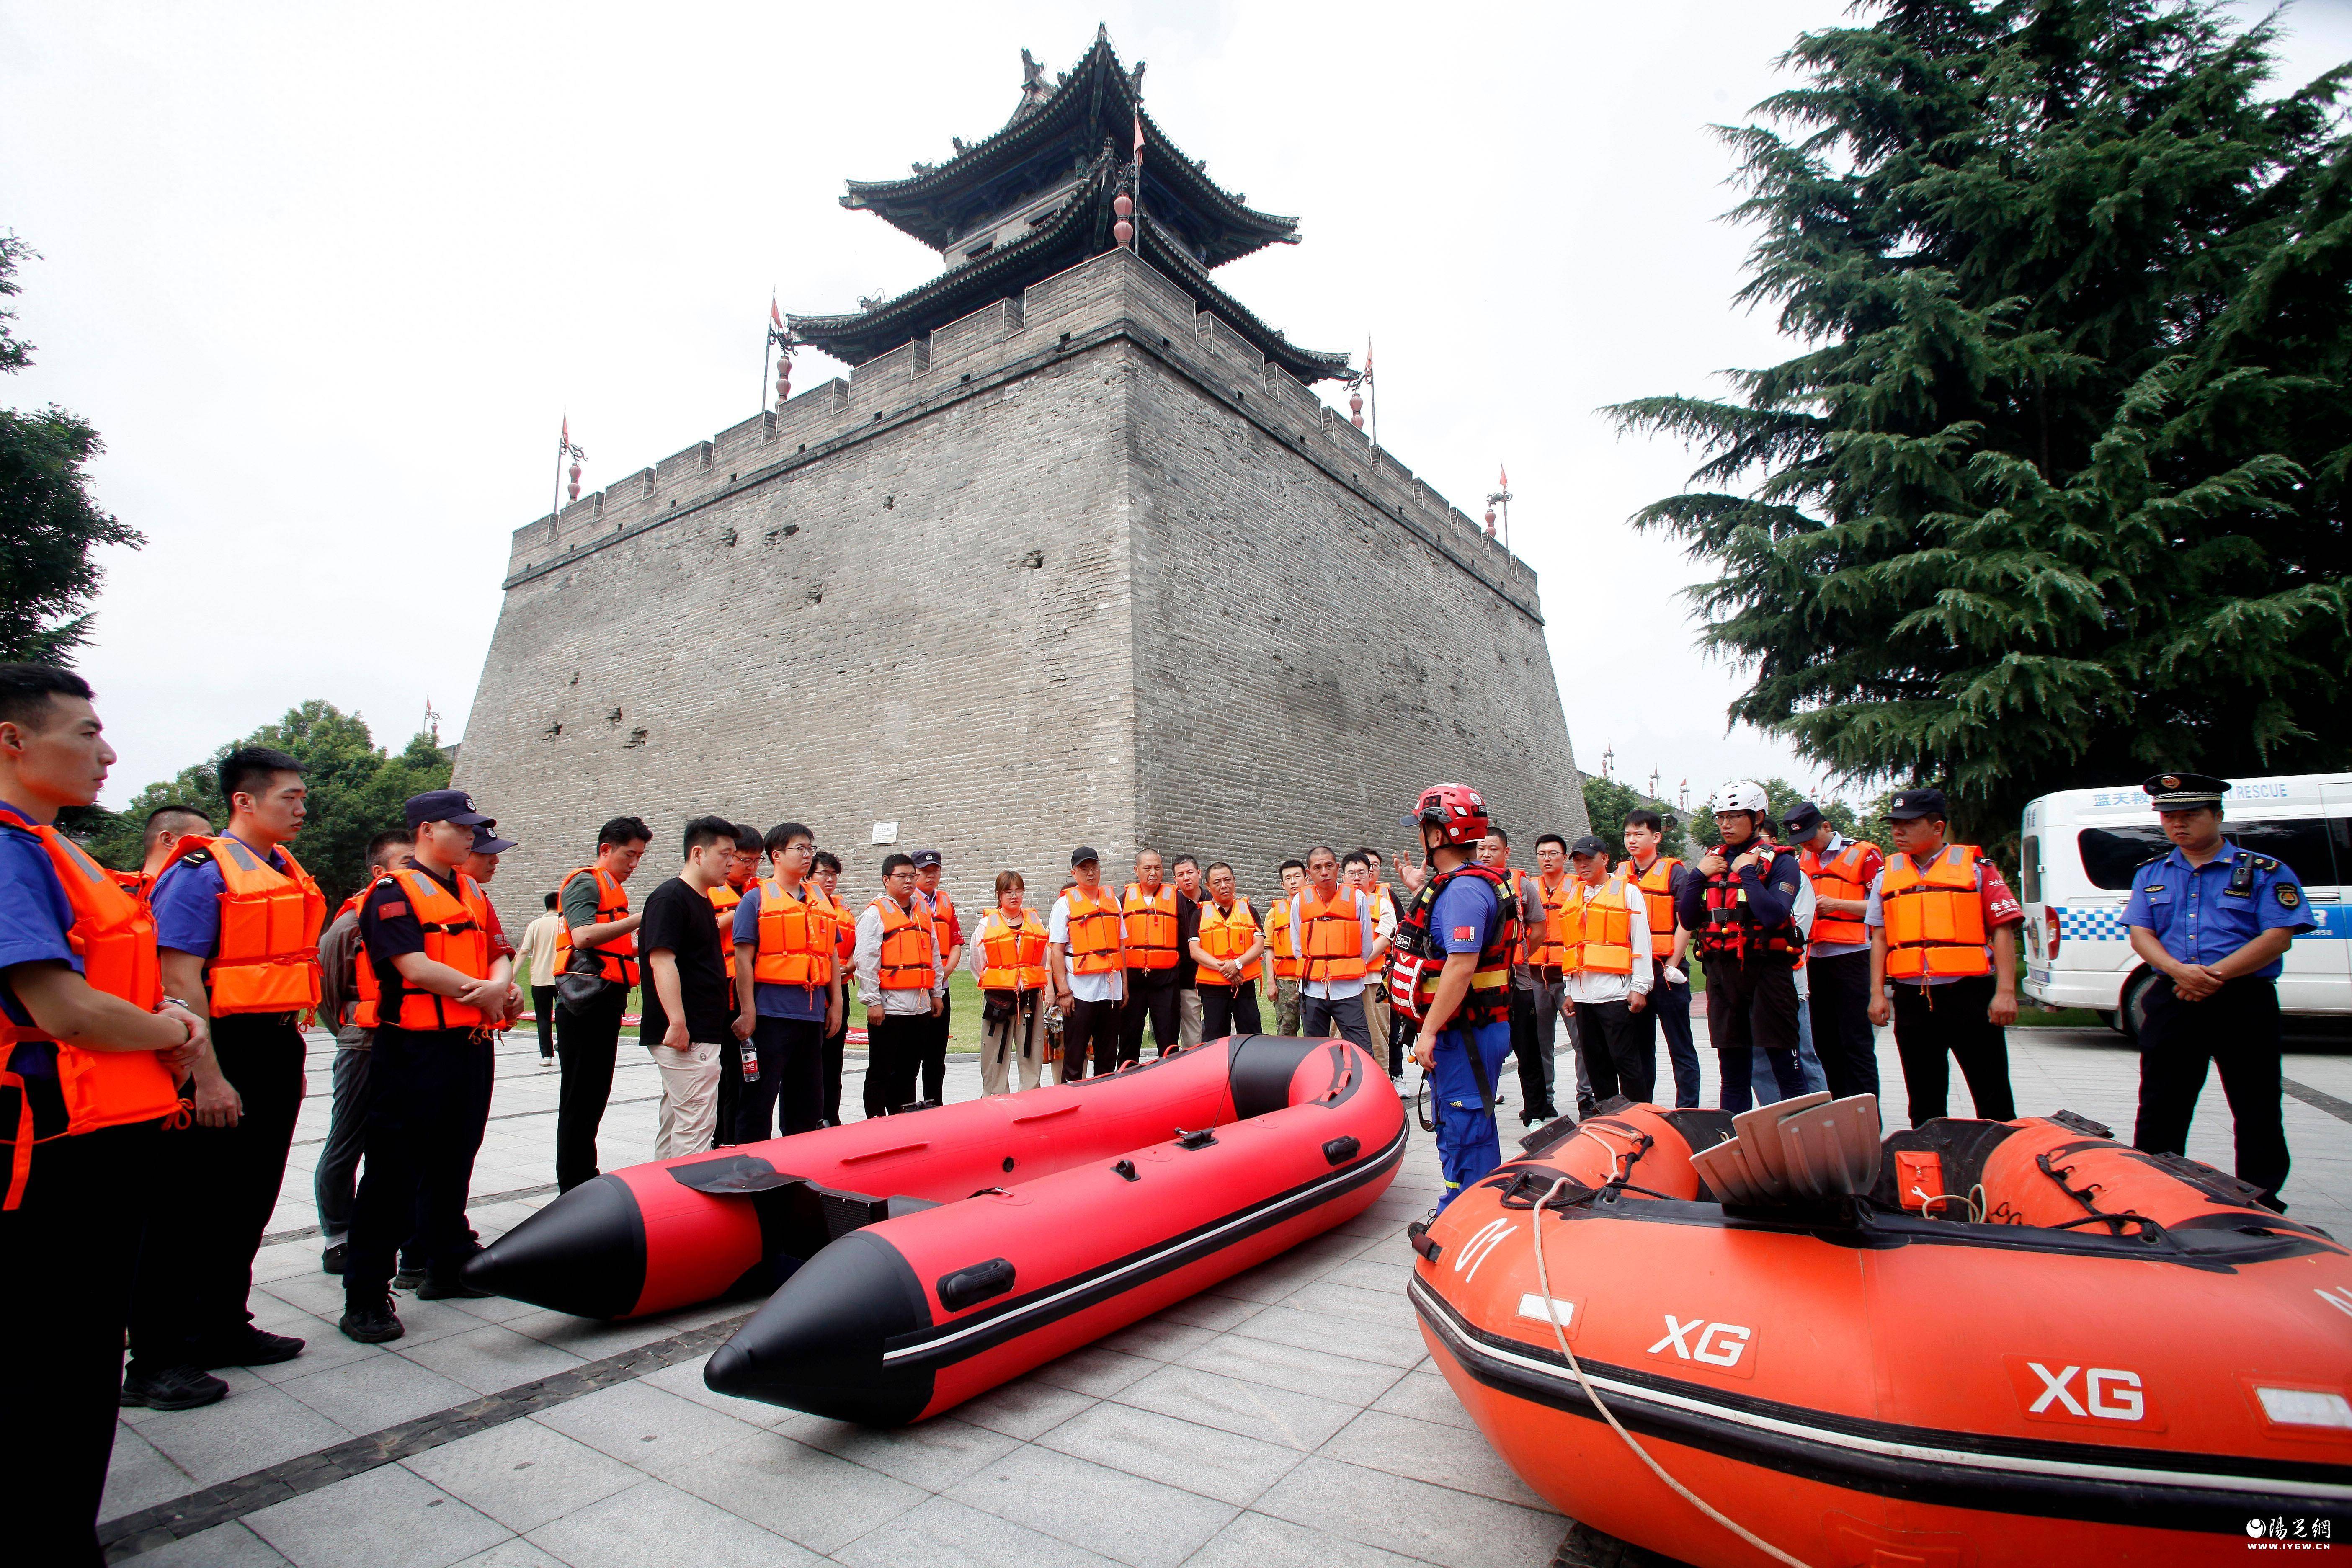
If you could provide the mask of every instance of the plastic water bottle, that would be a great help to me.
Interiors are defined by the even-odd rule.
[[[740,1076],[746,1082],[755,1080],[761,1076],[755,1044],[746,1039],[740,1046]]]

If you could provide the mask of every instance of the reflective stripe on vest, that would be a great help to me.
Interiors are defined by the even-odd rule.
[[[1790,957],[1793,965],[1804,954],[1805,943],[1792,915],[1771,928],[1759,928],[1753,920],[1746,891],[1729,865],[1738,855],[1727,855],[1724,871],[1705,880],[1705,902],[1709,917],[1707,925],[1695,935],[1695,943],[1702,955],[1731,957],[1738,961],[1759,952]],[[1766,841],[1751,841],[1754,849],[1768,856],[1761,875],[1769,880],[1772,864],[1784,850]]]
[[[753,980],[758,984],[807,987],[830,986],[835,946],[833,910],[822,901],[823,892],[804,881],[800,898],[788,891],[773,876],[761,879]]]
[[[1860,875],[1864,855],[1875,847],[1860,841],[1851,843],[1825,863],[1810,847],[1800,851],[1800,864],[1813,883],[1817,898],[1858,901],[1867,900],[1868,887]],[[1869,930],[1860,916],[1833,916],[1817,910],[1811,934],[1814,944],[1846,945],[1867,943]]]
[[[942,959],[946,955],[957,927],[956,910],[951,900],[944,889],[920,895],[928,900],[932,917],[935,937],[940,943]]]
[[[886,895],[875,900],[871,907],[880,914],[883,931],[878,958],[878,984],[882,990],[934,990],[937,978],[934,931],[929,910],[919,902],[911,910],[903,909]]]
[[[1308,983],[1362,981],[1367,973],[1363,935],[1359,910],[1359,895],[1343,886],[1328,902],[1320,900],[1311,887],[1299,896],[1299,913],[1304,925],[1304,980]]]
[[[66,936],[82,962],[84,977],[92,987],[152,1012],[162,1001],[153,916],[145,903],[50,826],[36,824],[0,805],[0,831],[22,831],[38,838],[65,891],[75,919]],[[96,1051],[52,1041],[68,1136],[173,1115],[182,1108],[173,1076],[153,1051]],[[32,1101],[22,1077],[7,1069],[14,1046],[48,1038],[37,1026],[16,1025],[0,1012],[0,1087],[18,1089],[18,1112],[14,1125],[0,1124],[0,1140],[12,1145],[6,1191],[0,1208],[15,1209],[20,1201],[36,1140]]]
[[[1258,925],[1247,899],[1237,896],[1230,912],[1223,911],[1213,900],[1201,903],[1199,941],[1202,949],[1216,960],[1238,960],[1257,942]],[[1197,975],[1198,984],[1225,987],[1234,984],[1213,967],[1201,966]],[[1262,962],[1254,959],[1244,967],[1237,979],[1243,984],[1261,978]]]
[[[593,865],[576,869],[566,875],[560,885],[556,969],[559,975],[572,972],[573,946],[569,920],[562,916],[562,889],[583,874],[594,877],[597,891],[596,924],[608,924],[626,917],[631,910],[622,883]],[[595,959],[598,977],[608,982],[635,986],[639,979],[635,934],[632,933],[590,949]]]
[[[1296,979],[1299,976],[1301,963],[1297,953],[1290,920],[1290,896],[1286,895],[1277,900],[1269,910],[1265,926],[1269,952],[1273,957],[1274,974],[1279,979]]]
[[[1000,910],[992,910],[983,917],[978,936],[985,965],[979,980],[982,989],[1024,991],[1041,989],[1046,982],[1045,952],[1048,944],[1045,926],[1030,911],[1024,910],[1019,926],[1010,925]]]
[[[1400,918],[1394,940],[1396,950],[1409,957],[1424,959],[1409,1005],[1395,994],[1393,976],[1391,994],[1416,1020],[1426,1016],[1434,998],[1444,961],[1444,944],[1433,938],[1428,925],[1438,896],[1455,877],[1469,875],[1489,882],[1497,901],[1497,916],[1478,955],[1470,984],[1447,1027],[1451,1029],[1474,1028],[1509,1018],[1511,972],[1520,943],[1519,900],[1503,874],[1472,861],[1451,872],[1433,875]],[[1513,882],[1525,879],[1512,873]]]
[[[1625,907],[1623,877],[1612,875],[1604,886],[1587,897],[1581,881],[1571,884],[1561,919],[1562,942],[1569,959],[1562,968],[1609,974],[1631,974],[1633,956],[1631,945],[1631,911]]]
[[[1573,879],[1565,876],[1556,889],[1548,887],[1538,876],[1533,882],[1534,903],[1528,915],[1526,948],[1528,963],[1536,967],[1566,969],[1573,966],[1573,941],[1568,926],[1570,906],[1572,897]]]
[[[327,910],[323,892],[283,845],[277,850],[287,865],[282,872],[239,840],[224,836],[205,844],[224,880],[216,948],[206,967],[207,1008],[213,1016],[296,1011],[313,1007],[321,997],[318,944]]]
[[[393,873],[424,936],[423,956],[476,980],[488,978],[493,960],[488,928],[490,913],[488,899],[475,880],[459,872],[456,895],[425,871],[411,868]],[[364,1029],[388,1026],[416,1032],[480,1027],[488,1018],[479,1008],[397,980],[389,992],[363,997],[353,1022]],[[362,973],[373,972],[373,959],[362,952]],[[383,984],[379,973],[368,988],[375,991]]]
[[[1887,860],[1879,886],[1888,942],[1885,973],[1889,979],[1914,980],[1977,976],[1991,973],[1987,933],[1977,872],[1978,848],[1966,845],[1949,845],[1932,858],[1923,872],[1907,855],[1898,854]]]
[[[1067,952],[1076,973],[1088,974],[1116,972],[1125,967],[1122,951],[1119,902],[1107,891],[1098,888],[1091,892],[1081,886],[1073,886],[1065,896],[1067,902]]]
[[[1172,884],[1163,883],[1157,893],[1147,897],[1137,883],[1127,886],[1123,909],[1126,919],[1126,942],[1128,964],[1131,968],[1153,970],[1175,968],[1179,963],[1177,893]]]
[[[1673,874],[1684,864],[1678,859],[1662,856],[1653,863],[1648,872],[1635,875],[1630,859],[1619,869],[1643,895],[1644,913],[1652,933],[1653,958],[1659,963],[1671,963],[1674,934],[1677,923],[1672,891]]]

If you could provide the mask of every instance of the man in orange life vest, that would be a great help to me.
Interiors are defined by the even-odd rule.
[[[1197,960],[1192,956],[1192,943],[1198,932],[1202,880],[1202,868],[1196,857],[1181,853],[1171,865],[1171,879],[1177,891],[1179,906],[1179,959],[1176,982],[1179,1014],[1179,1034],[1181,1046],[1188,1049],[1203,1040],[1203,1001],[1199,986]]]
[[[1199,906],[1197,933],[1189,945],[1197,966],[1203,1012],[1202,1029],[1204,1039],[1260,1032],[1261,1024],[1256,992],[1266,941],[1248,900],[1238,896],[1232,866],[1220,860],[1208,868],[1209,901]]]
[[[343,1334],[369,1344],[399,1339],[404,1331],[390,1303],[396,1249],[412,1239],[425,1269],[415,1292],[420,1300],[488,1295],[462,1280],[463,1265],[475,1250],[466,1218],[467,1186],[488,1114],[493,1076],[491,1032],[521,1005],[508,958],[493,951],[488,895],[461,869],[487,817],[462,791],[439,789],[410,798],[403,808],[415,837],[412,866],[373,884],[361,904],[361,928],[370,996],[359,1019],[374,1029],[364,1163],[345,1263]]]
[[[1184,955],[1184,900],[1177,888],[1162,880],[1162,860],[1159,851],[1144,847],[1134,858],[1136,880],[1127,886],[1122,900],[1126,956],[1129,968],[1120,1047],[1121,1062],[1139,1062],[1146,1020],[1151,1025],[1159,1055],[1163,1056],[1181,1045],[1180,965]]]
[[[1764,836],[1769,806],[1764,787],[1748,779],[1725,784],[1711,804],[1721,842],[1698,863],[1699,878],[1687,884],[1678,901],[1677,918],[1693,932],[1706,971],[1707,1015],[1711,1041],[1718,1056],[1722,1110],[1738,1113],[1750,1109],[1754,1048],[1765,1049],[1781,1100],[1802,1093],[1795,967],[1805,943],[1795,912],[1806,879],[1794,854]]]
[[[559,985],[555,1030],[561,1078],[555,1157],[557,1184],[566,1191],[598,1175],[597,1133],[609,1096],[616,1060],[618,1035],[630,994],[641,979],[635,936],[643,917],[631,911],[624,885],[641,860],[651,836],[642,819],[621,816],[606,822],[599,831],[594,863],[569,873],[561,885],[559,902],[563,923],[558,938]]]
[[[1690,1023],[1692,991],[1686,972],[1690,934],[1675,913],[1684,887],[1697,879],[1696,873],[1679,859],[1661,854],[1665,818],[1656,811],[1638,807],[1626,814],[1622,835],[1627,858],[1621,868],[1629,881],[1640,887],[1651,929],[1654,981],[1646,1016],[1654,1022],[1636,1026],[1664,1034],[1677,1108],[1697,1108],[1702,1083]]]
[[[80,677],[54,667],[0,663],[0,1342],[14,1352],[0,1389],[0,1426],[8,1432],[6,1542],[12,1563],[94,1565],[103,1562],[94,1530],[117,1425],[118,1374],[134,1260],[161,1162],[161,1121],[180,1109],[175,1081],[207,1048],[205,1019],[163,996],[155,963],[152,920],[143,904],[53,827],[60,810],[94,805],[114,760]]]
[[[182,803],[168,803],[153,809],[149,815],[142,837],[143,862],[140,872],[117,874],[117,880],[143,898],[151,890],[157,876],[176,857],[178,842],[184,837],[208,838],[214,831],[211,818],[195,806]]]
[[[1876,845],[1843,838],[1811,801],[1802,801],[1782,816],[1789,842],[1798,847],[1801,866],[1812,880],[1817,900],[1806,966],[1810,987],[1809,1006],[1813,1041],[1830,1092],[1839,1098],[1880,1091],[1874,1028],[1870,1020],[1870,936],[1864,921],[1869,889],[1885,863]]]
[[[736,1125],[723,1135],[727,1142],[754,1142],[775,1136],[778,1110],[784,1135],[814,1130],[825,1121],[823,1074],[824,1041],[839,1028],[845,999],[842,966],[837,961],[833,905],[808,879],[815,854],[813,831],[802,823],[785,822],[771,829],[762,840],[772,874],[751,884],[736,910],[731,939],[738,1013],[734,1028],[738,1055],[748,1048],[757,1076],[742,1082],[735,1103]]]
[[[856,918],[838,896],[837,885],[844,868],[837,855],[820,848],[814,855],[808,881],[815,898],[824,901],[834,927],[835,968],[844,980],[844,1012],[824,1041],[822,1077],[824,1095],[823,1126],[841,1125],[840,1110],[849,1013],[847,1006],[847,981],[851,974],[856,940]]]
[[[1283,860],[1278,869],[1282,893],[1266,912],[1267,957],[1271,965],[1276,1030],[1281,1035],[1297,1037],[1301,1029],[1300,960],[1289,920],[1291,901],[1307,883],[1305,862],[1293,858]]]
[[[1302,1024],[1306,1036],[1343,1037],[1374,1055],[1362,1000],[1378,937],[1369,901],[1360,892],[1341,883],[1338,853],[1328,846],[1318,846],[1307,856],[1308,885],[1291,900],[1290,921],[1302,952]]]
[[[1869,1016],[1874,1026],[1893,1021],[1913,1127],[1947,1114],[1950,1058],[1959,1062],[1979,1119],[2005,1121],[2016,1115],[2006,1056],[2005,1027],[2016,1020],[2017,928],[2024,921],[2021,908],[1995,868],[1973,846],[1947,843],[1948,804],[1942,791],[1927,787],[1896,794],[1887,812],[1895,853],[1871,884],[1864,920],[1872,939]]]
[[[212,840],[184,839],[152,891],[164,990],[210,1016],[217,1072],[200,1061],[194,1072],[194,1126],[167,1137],[163,1203],[151,1226],[131,1319],[131,1357],[121,1393],[126,1405],[173,1398],[176,1371],[269,1364],[299,1356],[305,1342],[257,1328],[247,1307],[253,1261],[281,1187],[296,1118],[306,1089],[301,1018],[320,1000],[319,942],[328,911],[323,895],[287,847],[304,826],[307,792],[300,763],[281,752],[247,746],[219,763],[219,785],[230,809],[226,832]]]
[[[361,1026],[356,1016],[362,998],[358,966],[362,961],[359,926],[360,907],[369,886],[412,864],[414,835],[404,827],[377,834],[367,846],[364,885],[343,904],[320,938],[321,996],[319,1016],[336,1033],[337,1047],[331,1070],[331,1106],[328,1131],[314,1171],[314,1198],[320,1216],[323,1271],[333,1276],[343,1273],[366,1123],[373,1027]]]
[[[1651,1102],[1655,1091],[1655,1030],[1640,1026],[1654,983],[1653,933],[1642,889],[1622,873],[1611,876],[1606,845],[1597,836],[1586,835],[1570,848],[1573,874],[1565,889],[1562,953],[1567,998],[1575,1010],[1577,1032],[1597,1103],[1621,1094],[1639,1103]]]
[[[947,979],[928,904],[918,892],[918,872],[909,855],[893,852],[882,864],[883,891],[857,917],[854,965],[866,1007],[868,1034],[868,1063],[863,1097],[868,1119],[915,1107],[922,1057],[934,1020],[941,1015]]]
[[[1545,832],[1536,839],[1537,877],[1528,885],[1528,900],[1522,907],[1523,943],[1532,984],[1535,1012],[1535,1068],[1540,1075],[1541,1100],[1535,1099],[1532,1085],[1524,1089],[1523,1121],[1547,1121],[1559,1114],[1554,1104],[1558,1026],[1568,1025],[1579,1118],[1591,1116],[1597,1104],[1584,1044],[1577,1028],[1574,1004],[1567,994],[1565,956],[1560,944],[1559,927],[1572,879],[1568,873],[1568,842],[1559,833]],[[1528,1063],[1523,1058],[1520,1068],[1524,1086],[1528,1076]]]
[[[1097,850],[1082,844],[1071,853],[1072,883],[1056,900],[1048,916],[1048,976],[1064,1019],[1063,1052],[1058,1082],[1075,1082],[1087,1076],[1089,1053],[1096,1076],[1115,1071],[1120,1056],[1124,1001],[1129,971],[1120,900],[1102,885]]]
[[[942,985],[961,962],[964,952],[964,934],[953,901],[940,886],[943,872],[942,857],[936,848],[915,851],[918,896],[929,910],[940,956]],[[923,1042],[920,1074],[922,1100],[936,1102],[943,1099],[945,1061],[951,1028],[951,995],[943,988],[940,994],[940,1006]]]

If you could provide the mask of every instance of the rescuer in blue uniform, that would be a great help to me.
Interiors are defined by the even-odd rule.
[[[2143,783],[2173,850],[2138,868],[2122,914],[2135,953],[2158,972],[2138,1032],[2142,1081],[2133,1144],[2146,1153],[2181,1154],[2210,1061],[2218,1070],[2235,1121],[2236,1175],[2262,1191],[2265,1205],[2284,1211],[2278,1195],[2291,1164],[2283,1128],[2281,1022],[2275,980],[2294,935],[2315,928],[2295,872],[2273,858],[2233,847],[2222,837],[2224,780],[2197,773],[2167,773]]]
[[[1445,1190],[1437,1211],[1501,1163],[1500,1140],[1494,1114],[1494,1087],[1501,1064],[1510,1054],[1510,963],[1517,935],[1517,904],[1499,875],[1472,858],[1490,826],[1481,796],[1465,784],[1437,784],[1425,791],[1403,826],[1418,827],[1433,870],[1398,924],[1389,980],[1391,1004],[1420,1022],[1414,1053],[1435,1104],[1437,1144]]]

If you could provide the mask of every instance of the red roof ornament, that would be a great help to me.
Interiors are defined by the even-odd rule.
[[[1121,217],[1113,225],[1113,231],[1116,241],[1121,247],[1130,246],[1134,231],[1132,224],[1126,217]]]
[[[1133,200],[1128,194],[1122,192],[1115,196],[1113,204],[1114,212],[1119,217],[1124,218],[1129,216],[1133,210]]]

